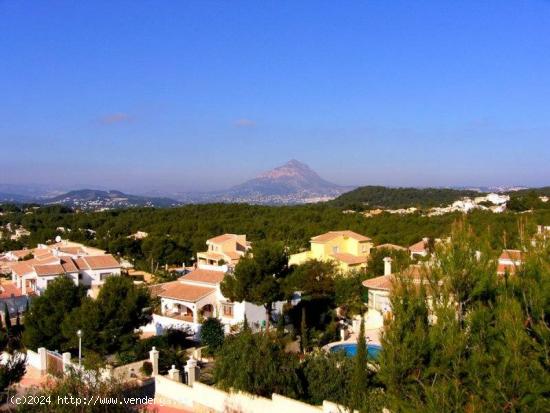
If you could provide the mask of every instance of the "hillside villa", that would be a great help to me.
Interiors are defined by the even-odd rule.
[[[198,267],[175,281],[150,286],[152,295],[160,298],[160,314],[153,314],[153,321],[142,329],[143,331],[161,335],[168,328],[188,330],[196,334],[200,331],[200,325],[205,318],[214,317],[219,318],[228,334],[231,327],[242,323],[246,317],[252,327],[257,328],[266,324],[267,320],[265,308],[246,302],[233,302],[222,295],[221,284],[226,274],[225,268],[213,269],[206,269]],[[274,304],[274,312],[280,312],[284,303],[280,302]]]
[[[197,267],[188,271],[175,281],[152,285],[150,289],[153,296],[160,298],[160,312],[153,314],[153,321],[141,330],[146,333],[161,334],[168,328],[188,330],[196,334],[200,331],[200,326],[204,318],[213,317],[219,318],[228,333],[233,325],[241,324],[246,318],[252,327],[258,327],[265,324],[267,320],[264,307],[245,302],[233,302],[223,296],[220,286],[226,274],[232,272],[239,260],[250,248],[245,235],[225,234],[207,240],[208,252],[197,252]],[[274,304],[274,312],[280,312],[284,303],[280,302]]]
[[[424,267],[419,264],[411,265],[405,270],[398,273],[392,272],[392,260],[389,256],[384,259],[384,275],[365,280],[361,284],[368,289],[368,312],[365,321],[367,328],[374,328],[383,327],[383,318],[391,316],[391,308],[390,295],[393,288],[398,277],[404,277],[414,284],[418,284],[423,283],[423,273]]]
[[[227,265],[230,267],[234,267],[241,257],[244,256],[251,247],[250,243],[246,241],[246,235],[228,234],[223,234],[207,240],[207,251],[197,253],[197,264],[203,268],[206,266],[217,267]]]
[[[36,248],[8,252],[5,256],[10,261],[8,265],[11,271],[12,281],[15,287],[24,295],[42,294],[46,289],[48,284],[56,278],[63,275],[68,276],[74,281],[75,285],[90,287],[90,295],[94,295],[108,276],[119,276],[121,272],[120,264],[113,256],[98,249],[67,241],[61,241],[51,245],[39,244]]]
[[[311,238],[310,243],[310,250],[291,255],[289,261],[289,265],[299,265],[313,259],[324,261],[330,261],[335,263],[340,270],[347,271],[355,269],[362,269],[366,268],[371,249],[373,248],[373,244],[370,238],[349,230],[342,231],[331,231]]]

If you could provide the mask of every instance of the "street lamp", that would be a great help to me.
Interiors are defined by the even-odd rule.
[[[82,348],[81,343],[82,345],[82,331],[79,329],[76,333],[79,339],[79,356],[78,354],[79,360],[79,369],[81,366],[81,362],[82,354],[81,350]]]

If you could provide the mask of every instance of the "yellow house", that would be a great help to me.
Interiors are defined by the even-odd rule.
[[[289,265],[299,265],[309,260],[314,259],[325,261],[330,260],[335,262],[340,270],[346,271],[354,269],[366,268],[370,251],[373,246],[371,239],[367,237],[349,230],[342,231],[331,231],[311,238],[310,242],[311,246],[309,251],[291,255],[289,261]]]
[[[246,239],[246,235],[228,234],[223,234],[207,240],[206,242],[208,249],[206,252],[197,252],[197,263],[201,266],[218,266],[225,265],[234,266],[239,260],[251,248],[250,244]]]

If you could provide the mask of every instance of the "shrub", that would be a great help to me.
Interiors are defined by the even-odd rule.
[[[224,341],[225,334],[224,333],[224,327],[220,320],[216,318],[209,318],[202,324],[200,333],[201,343],[209,347],[210,350],[217,351],[221,347]]]
[[[153,371],[153,367],[151,362],[149,361],[145,361],[141,367],[140,370],[141,373],[146,376],[149,377],[152,375]]]

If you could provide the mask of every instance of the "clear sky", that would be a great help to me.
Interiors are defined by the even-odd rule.
[[[433,185],[550,185],[550,2],[545,0],[435,1],[203,1],[0,1],[0,183],[54,183],[71,186],[101,186],[137,192],[154,190],[207,190],[227,187],[294,158],[305,162],[327,179],[340,184]]]

